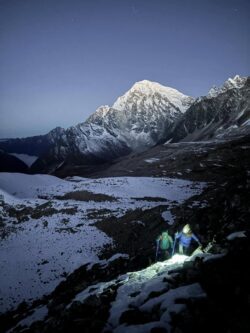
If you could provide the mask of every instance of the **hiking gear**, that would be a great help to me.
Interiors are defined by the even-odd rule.
[[[172,257],[174,255],[176,242],[176,237],[175,237],[172,250]]]
[[[173,241],[171,236],[169,236],[167,232],[163,232],[161,236],[160,237],[160,246],[161,250],[166,250],[170,248],[171,246],[172,248]]]
[[[159,260],[158,259],[159,251],[159,245],[160,241],[158,238],[156,241],[156,250],[155,261]]]
[[[192,252],[190,256],[193,256],[199,254],[204,253],[204,249],[203,251],[202,246],[197,247],[193,252]]]
[[[196,248],[192,254],[192,256],[197,254],[204,253],[209,253],[209,252],[216,242],[214,237],[212,240],[212,241],[209,242],[206,247],[203,248],[201,244],[200,245],[200,246]]]

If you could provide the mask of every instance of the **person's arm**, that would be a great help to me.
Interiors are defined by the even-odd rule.
[[[199,240],[195,234],[193,232],[192,236],[192,240],[193,238],[200,246],[201,244]]]
[[[180,232],[181,233],[176,232],[175,235],[175,239],[179,239],[180,238],[182,233]]]
[[[170,246],[172,249],[173,245],[173,239],[170,235],[169,237]]]

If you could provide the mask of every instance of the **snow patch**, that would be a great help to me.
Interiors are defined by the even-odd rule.
[[[160,160],[159,158],[151,158],[149,159],[145,159],[144,161],[151,164],[156,162]]]
[[[11,155],[12,155],[16,157],[22,161],[29,167],[31,167],[31,166],[38,158],[38,156],[29,155],[25,154],[11,153],[8,154]]]
[[[2,198],[3,202],[11,205],[14,205],[20,203],[22,202],[13,196],[9,194],[5,191],[0,188],[0,196],[2,196]]]
[[[37,189],[39,188],[42,190],[47,189],[48,192],[51,186],[63,184],[66,182],[54,176],[46,175],[41,175],[37,174],[35,175],[31,175],[20,173],[14,173],[0,172],[0,188],[9,193],[18,197],[23,198],[28,198],[37,197]]]
[[[172,215],[170,211],[166,211],[162,213],[162,217],[165,221],[166,222],[170,225],[173,225],[174,221],[173,215]]]
[[[247,231],[239,231],[237,232],[231,233],[231,234],[227,236],[227,240],[231,241],[237,238],[243,238],[247,237],[245,233]]]

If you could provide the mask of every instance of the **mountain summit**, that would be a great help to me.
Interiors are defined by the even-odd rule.
[[[98,129],[104,134],[104,130],[118,140],[122,141],[127,147],[133,151],[140,151],[152,146],[161,140],[165,138],[166,134],[170,129],[175,121],[179,118],[194,101],[192,97],[187,96],[172,88],[166,87],[154,82],[144,80],[134,84],[131,89],[127,91],[124,95],[118,98],[112,107],[106,106],[101,106],[82,126],[101,126],[102,129]]]
[[[166,87],[156,82],[145,80],[141,80],[143,81],[136,82],[129,91],[126,92],[123,96],[119,97],[113,105],[114,109],[129,111],[137,109],[147,109],[151,108],[160,109],[172,107],[172,112],[185,112],[187,108],[191,105],[194,100],[192,97],[187,96],[183,94],[177,90],[169,87]]]

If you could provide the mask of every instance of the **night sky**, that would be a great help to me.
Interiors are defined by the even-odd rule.
[[[0,0],[0,137],[20,137],[43,134],[57,126],[68,127],[84,121],[99,106],[105,104],[112,105],[116,99],[126,91],[137,81],[147,79],[175,88],[188,95],[194,96],[205,95],[212,85],[220,85],[229,77],[239,74],[245,76],[250,73],[250,44],[249,39],[250,17],[250,0],[65,0]]]

